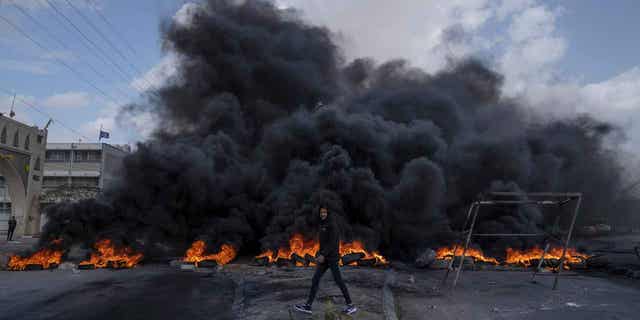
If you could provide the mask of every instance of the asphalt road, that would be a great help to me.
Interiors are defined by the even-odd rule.
[[[190,319],[215,319],[290,320],[290,305],[302,301],[309,289],[314,268],[274,268],[254,267],[239,263],[227,266],[219,273],[183,272],[165,265],[147,265],[129,270],[89,270],[74,272],[67,270],[23,272],[0,272],[0,320],[58,319],[82,320],[101,319]],[[456,290],[433,290],[441,281],[443,270],[396,269],[397,281],[392,287],[397,312],[401,319],[508,319],[512,320],[557,319],[569,320],[640,319],[640,281],[620,276],[566,273],[557,291],[551,290],[553,276],[541,275],[536,283],[530,283],[530,272],[469,271],[464,273]],[[343,274],[353,298],[361,310],[351,319],[358,320],[383,319],[381,304],[382,285],[386,271],[373,268],[353,268],[345,267]],[[321,285],[313,319],[324,319],[323,312],[339,309],[343,300],[338,288],[334,285],[330,276],[326,276]]]
[[[552,290],[553,278],[551,274],[539,276],[535,283],[530,282],[531,274],[527,272],[474,271],[464,273],[458,286],[453,290],[449,288],[434,293],[423,289],[438,285],[441,274],[435,273],[415,273],[413,283],[408,289],[400,288],[396,289],[396,300],[399,305],[401,319],[496,319],[523,320],[546,319],[579,320],[629,320],[640,319],[640,281],[604,274],[598,275],[568,274],[560,280],[558,290]]]
[[[0,272],[0,319],[26,320],[35,319],[60,319],[79,320],[124,319],[128,320],[141,319],[232,319],[231,309],[235,284],[228,278],[214,274],[200,273],[184,273],[168,267],[155,267],[154,266],[121,271],[101,270],[82,271],[75,273],[68,271],[6,272]]]

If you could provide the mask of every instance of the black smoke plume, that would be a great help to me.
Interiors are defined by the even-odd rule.
[[[138,145],[137,150],[125,159],[121,180],[97,199],[49,208],[50,221],[45,227],[43,243],[54,237],[88,245],[99,238],[107,237],[156,255],[185,249],[194,239],[206,239],[212,248],[228,242],[249,254],[286,244],[291,234],[297,232],[313,238],[318,204],[326,204],[341,226],[344,240],[362,239],[368,247],[393,256],[412,255],[418,247],[448,243],[452,231],[460,228],[470,202],[482,191],[573,191],[585,193],[580,223],[589,223],[618,212],[607,211],[615,206],[622,181],[615,148],[606,143],[619,129],[587,116],[549,122],[513,101],[501,99],[502,76],[475,60],[460,61],[435,74],[429,74],[401,60],[378,63],[366,58],[346,62],[327,29],[304,23],[295,12],[279,10],[269,2],[209,0],[198,9],[188,23],[167,22],[162,27],[163,49],[179,57],[178,72],[144,104],[127,106],[121,117],[141,112],[153,112],[160,120],[151,139]],[[537,232],[549,220],[543,211],[532,207],[486,209],[478,223],[479,232]]]

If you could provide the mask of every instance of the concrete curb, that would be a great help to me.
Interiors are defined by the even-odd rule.
[[[385,320],[398,320],[393,294],[390,287],[394,285],[396,281],[396,276],[394,270],[388,270],[385,274],[385,281],[383,286],[382,301],[384,317]]]

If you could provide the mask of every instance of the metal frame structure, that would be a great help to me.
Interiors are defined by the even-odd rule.
[[[543,192],[529,193],[507,192],[493,192],[488,195],[502,197],[516,197],[528,200],[481,200],[473,202],[470,207],[461,233],[464,237],[464,248],[462,252],[452,285],[452,289],[456,286],[461,272],[463,268],[465,257],[467,251],[472,237],[543,237],[545,241],[544,251],[532,276],[532,281],[534,280],[542,265],[544,258],[550,247],[550,240],[557,240],[564,243],[563,248],[562,255],[559,261],[558,269],[554,279],[553,290],[557,289],[558,281],[569,245],[582,200],[582,193],[561,193]],[[480,207],[484,206],[501,205],[526,205],[549,206],[562,206],[572,201],[576,201],[568,232],[564,235],[564,239],[556,237],[555,233],[537,233],[529,234],[507,233],[496,233],[474,234],[474,230],[479,212]],[[456,243],[454,247],[454,256],[450,261],[446,272],[441,284],[442,287],[446,282],[455,260],[455,254],[460,243]],[[557,227],[560,216],[558,214],[554,225],[554,229]],[[469,219],[471,221],[470,228],[466,230]]]

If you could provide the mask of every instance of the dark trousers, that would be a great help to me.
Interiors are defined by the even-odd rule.
[[[313,302],[317,293],[320,281],[325,272],[330,268],[333,276],[334,280],[341,290],[347,304],[351,304],[352,302],[347,288],[342,278],[337,260],[333,260],[329,261],[328,260],[323,263],[317,265],[312,281],[312,285],[307,302],[308,305],[312,305]]]
[[[12,237],[14,233],[14,230],[16,229],[9,229],[8,232],[7,237],[7,241],[12,241]]]

